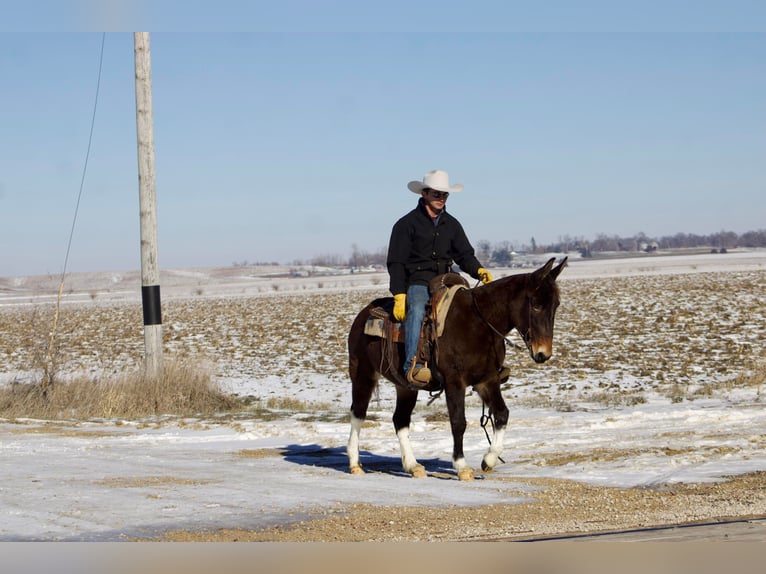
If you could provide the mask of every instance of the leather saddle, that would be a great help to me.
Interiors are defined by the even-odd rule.
[[[456,290],[470,287],[467,280],[457,273],[446,273],[434,277],[429,284],[430,301],[427,306],[424,322],[421,328],[418,357],[427,359],[430,354],[429,348],[443,332],[444,321]],[[404,342],[404,325],[393,318],[393,298],[387,298],[378,305],[370,309],[370,315],[365,325],[365,334],[381,337],[396,342]]]

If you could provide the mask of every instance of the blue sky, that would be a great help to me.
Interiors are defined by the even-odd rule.
[[[445,169],[466,190],[449,198],[448,207],[462,222],[473,242],[549,243],[565,236],[593,238],[601,232],[610,235],[739,232],[766,228],[766,34],[738,21],[728,32],[711,31],[700,21],[697,31],[498,32],[376,31],[306,32],[151,32],[160,267],[214,267],[244,260],[291,262],[331,253],[348,258],[353,245],[371,252],[385,247],[393,222],[417,202],[405,185],[431,169]],[[61,273],[83,171],[98,76],[102,32],[38,33],[0,33],[0,69],[3,73],[0,150],[0,276]],[[91,149],[69,261],[68,271],[126,270],[140,268],[133,36],[130,32],[108,32],[105,37],[102,74]]]

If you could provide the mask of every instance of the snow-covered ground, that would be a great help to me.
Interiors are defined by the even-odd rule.
[[[398,444],[390,422],[393,393],[389,383],[383,384],[361,437],[362,462],[370,472],[362,477],[348,475],[346,457],[348,390],[342,374],[314,372],[301,379],[301,401],[324,406],[320,412],[286,412],[270,417],[240,416],[211,419],[64,422],[31,420],[0,421],[0,541],[45,540],[121,540],[135,536],[150,536],[171,529],[231,527],[251,528],[298,519],[311,513],[334,513],[355,502],[385,505],[471,505],[518,502],[526,477],[566,478],[598,485],[649,486],[678,481],[712,481],[728,475],[766,469],[766,411],[761,400],[762,386],[732,386],[723,392],[700,394],[693,400],[673,400],[667,395],[644,387],[640,402],[613,404],[582,401],[584,389],[615,382],[614,374],[579,375],[566,395],[569,407],[561,408],[562,398],[533,406],[539,390],[517,378],[506,391],[511,412],[502,462],[495,471],[472,482],[459,482],[451,472],[451,438],[441,397],[429,406],[425,394],[418,403],[411,438],[415,452],[431,476],[423,480],[408,479],[400,471]],[[745,251],[726,254],[572,262],[559,279],[564,293],[579,280],[589,280],[589,288],[603,278],[690,274],[713,281],[722,275],[744,273],[747,281],[756,283],[757,316],[748,316],[749,309],[726,309],[742,315],[726,320],[762,322],[765,304],[766,251]],[[172,287],[169,298],[210,297],[269,298],[274,306],[287,291],[385,291],[386,274],[366,274],[338,279],[303,278],[230,281],[220,289],[200,270],[193,283]],[[220,384],[229,391],[263,397],[289,395],[294,376],[222,370]],[[488,444],[480,424],[481,404],[469,396],[465,444],[467,461],[477,467]],[[21,307],[42,296],[22,289],[32,280],[16,278],[0,284],[0,312]],[[82,298],[75,289],[68,294],[72,301],[109,304],[106,289]],[[557,320],[557,346],[569,325],[564,304]],[[535,367],[535,380],[544,380],[550,364]],[[627,374],[616,382],[625,386],[641,378]],[[0,371],[6,383],[19,376],[18,371]],[[531,361],[519,351],[512,360],[520,364]],[[752,354],[763,358],[762,349],[749,342]],[[713,369],[695,384],[711,383]],[[675,361],[692,361],[676,349]]]

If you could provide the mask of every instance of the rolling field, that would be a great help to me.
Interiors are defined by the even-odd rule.
[[[524,351],[509,348],[507,362],[513,371],[504,393],[508,401],[526,406],[555,406],[561,409],[575,409],[583,403],[630,406],[660,395],[674,402],[727,394],[737,390],[757,388],[763,381],[766,355],[766,270],[729,271],[716,260],[716,270],[706,271],[704,263],[691,261],[684,272],[660,273],[647,262],[635,262],[632,274],[577,278],[577,261],[559,279],[562,303],[557,315],[553,358],[545,365],[533,364]],[[355,282],[347,281],[270,279],[258,290],[231,294],[211,283],[165,299],[163,308],[165,350],[169,355],[208,360],[221,382],[280,378],[286,387],[310,385],[316,378],[337,381],[337,395],[322,396],[322,402],[347,409],[346,334],[355,314],[374,297],[387,296],[384,273]],[[84,302],[64,303],[59,323],[55,358],[60,377],[82,374],[95,378],[107,377],[139,363],[143,352],[142,312],[139,301],[111,300],[95,291]],[[28,381],[46,353],[53,314],[52,301],[3,306],[0,296],[0,373],[4,380]],[[510,339],[522,344],[515,332]]]

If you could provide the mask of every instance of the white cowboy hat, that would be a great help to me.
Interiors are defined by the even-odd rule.
[[[455,193],[459,192],[463,190],[463,184],[449,185],[448,174],[446,171],[438,170],[434,170],[426,173],[423,178],[423,182],[417,181],[410,181],[407,186],[412,192],[420,194],[425,189],[433,189],[437,191]]]

